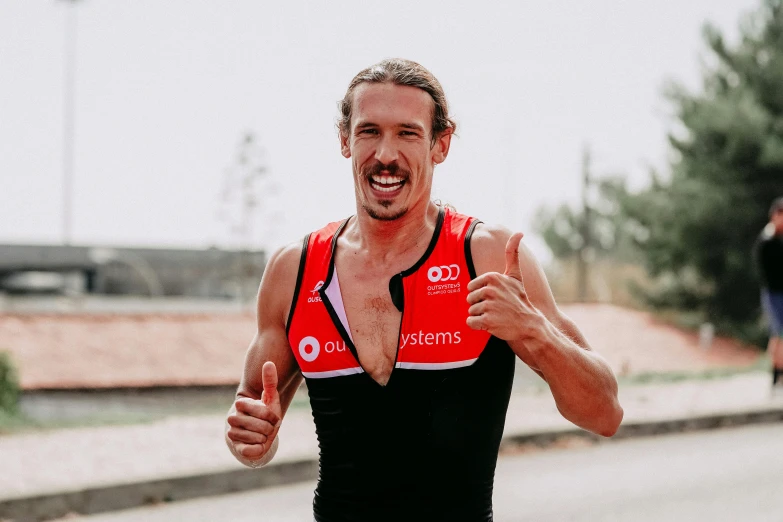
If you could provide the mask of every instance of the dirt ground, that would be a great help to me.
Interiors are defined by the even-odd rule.
[[[170,314],[60,315],[0,314],[0,350],[9,351],[19,367],[23,389],[133,387],[236,384],[239,379],[246,349],[255,331],[255,318],[249,315],[223,313],[196,315]],[[605,357],[617,373],[628,375],[652,372],[694,372],[717,368],[751,366],[761,354],[758,350],[730,339],[716,338],[709,349],[700,348],[697,335],[663,324],[648,313],[606,305],[567,305],[562,307],[581,329],[594,349]]]

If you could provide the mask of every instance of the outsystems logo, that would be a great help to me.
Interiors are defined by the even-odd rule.
[[[321,352],[322,346],[320,341],[316,338],[312,336],[305,336],[300,342],[298,347],[300,356],[305,362],[314,362]],[[327,354],[333,354],[336,352],[345,352],[348,348],[346,342],[341,340],[335,341],[326,341],[323,345],[323,351]]]
[[[320,352],[320,344],[318,340],[310,335],[301,340],[298,347],[300,356],[307,362],[313,362],[318,356]]]
[[[450,264],[452,265],[433,266],[428,269],[427,274],[429,281],[435,283],[443,281],[454,281],[459,277],[460,271],[460,267],[456,264]]]

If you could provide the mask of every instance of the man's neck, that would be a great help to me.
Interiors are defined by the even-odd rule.
[[[419,207],[410,208],[405,215],[395,220],[387,221],[371,218],[362,208],[358,209],[354,233],[358,245],[375,259],[383,262],[393,260],[415,248],[424,241],[428,244],[434,231],[438,215],[438,207],[432,201],[428,201]]]

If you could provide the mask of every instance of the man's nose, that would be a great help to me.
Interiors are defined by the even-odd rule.
[[[388,165],[396,161],[398,157],[398,152],[392,138],[388,136],[384,136],[379,140],[375,155],[375,159],[379,162],[385,165]]]

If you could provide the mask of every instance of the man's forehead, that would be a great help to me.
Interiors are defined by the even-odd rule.
[[[418,120],[422,125],[429,122],[432,116],[434,102],[428,93],[420,88],[389,83],[368,83],[359,84],[354,92],[353,101],[353,121],[378,119],[389,120]]]

